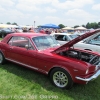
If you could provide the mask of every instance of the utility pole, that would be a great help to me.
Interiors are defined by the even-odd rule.
[[[34,22],[34,30],[35,28],[35,20]]]

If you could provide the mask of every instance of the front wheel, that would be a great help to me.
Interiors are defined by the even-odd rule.
[[[73,81],[69,73],[65,70],[61,68],[56,68],[52,70],[50,75],[50,79],[53,84],[58,87],[64,89],[64,88],[68,89],[72,87],[73,83]]]
[[[5,63],[5,59],[3,54],[0,52],[0,64],[4,64]]]

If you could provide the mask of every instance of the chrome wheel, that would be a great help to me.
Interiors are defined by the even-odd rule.
[[[51,71],[50,75],[50,79],[53,84],[59,88],[64,89],[69,89],[73,86],[73,82],[72,78],[68,72],[66,72],[68,71],[62,68],[55,68]]]
[[[68,78],[66,74],[65,73],[61,71],[58,71],[54,73],[53,76],[53,80],[56,85],[57,86],[61,88],[62,88],[66,86],[67,86],[68,82]]]
[[[0,63],[4,62],[3,61],[3,57],[1,53],[0,54]]]

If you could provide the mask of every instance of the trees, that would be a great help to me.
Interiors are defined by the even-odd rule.
[[[75,25],[74,28],[80,27],[79,26],[79,25]]]
[[[12,22],[12,25],[16,25],[18,24],[14,22],[13,24]]]
[[[89,29],[91,28],[96,29],[100,27],[100,23],[93,22],[91,23],[88,22],[86,25],[86,28]]]
[[[6,24],[10,25],[12,23],[8,22]]]
[[[100,28],[100,22],[98,22],[98,28]]]
[[[81,26],[86,28],[89,29],[93,28],[94,29],[100,28],[100,22],[87,22],[87,24],[85,25],[81,25]],[[8,22],[5,24],[12,25],[19,25],[15,22],[11,23],[12,22]],[[61,28],[60,29],[65,27],[67,25],[61,24],[57,25]],[[76,25],[71,27],[76,28],[80,26],[78,25]],[[40,25],[36,26],[38,27],[42,26]],[[2,21],[0,24],[3,24]]]
[[[62,24],[57,25],[61,28],[62,28],[66,27]]]

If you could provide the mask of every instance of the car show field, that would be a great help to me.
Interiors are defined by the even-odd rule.
[[[69,90],[64,89],[60,89],[56,87],[51,84],[49,79],[47,78],[49,77],[37,72],[21,66],[22,65],[17,64],[7,61],[6,64],[2,65],[0,65],[0,81],[1,79],[0,86],[0,97],[3,99],[7,98],[7,100],[18,99],[29,99],[42,100],[40,99],[47,100],[47,99],[54,100],[80,100],[78,99],[85,100],[89,100],[93,99],[95,100],[99,100],[100,98],[99,96],[100,92],[99,87],[100,89],[99,80],[100,82],[100,77],[99,77],[95,80],[85,85],[75,84],[72,86],[74,87]],[[1,41],[3,39],[1,38],[0,38]]]

